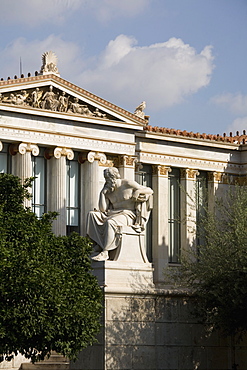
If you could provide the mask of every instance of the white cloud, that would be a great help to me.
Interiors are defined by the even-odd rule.
[[[183,100],[187,95],[196,93],[200,89],[208,85],[210,80],[213,69],[213,59],[211,46],[206,46],[201,53],[197,53],[193,47],[185,43],[180,39],[172,38],[166,42],[162,43],[153,44],[149,46],[140,47],[136,46],[137,42],[133,37],[129,37],[124,35],[120,35],[115,40],[111,40],[103,52],[98,58],[94,66],[84,71],[78,79],[82,86],[99,95],[116,102],[121,101],[121,104],[125,104],[134,108],[144,99],[153,110],[157,110],[177,104]]]
[[[247,133],[247,116],[244,117],[238,118],[237,117],[229,127],[228,125],[227,132],[233,132],[233,135],[235,135],[237,130],[241,134],[244,129]]]
[[[12,78],[15,74],[19,76],[20,74],[20,56],[22,60],[23,72],[26,76],[29,71],[33,75],[36,70],[39,71],[42,64],[42,54],[47,51],[52,50],[58,57],[58,68],[61,76],[70,79],[83,68],[83,57],[80,55],[81,51],[75,43],[64,41],[60,36],[51,35],[43,40],[34,40],[30,42],[23,38],[19,38],[15,40],[4,49],[0,50],[2,59],[5,63],[1,65],[1,75],[5,80],[8,76]]]
[[[90,4],[94,11],[97,18],[104,23],[110,20],[121,16],[128,17],[133,17],[141,13],[146,10],[151,0],[123,0],[125,1],[117,0],[90,0]]]
[[[91,13],[94,18],[98,19],[98,21],[106,22],[113,18],[121,16],[128,17],[133,17],[145,10],[150,1],[151,0],[126,0],[122,1],[118,0],[47,0],[0,0],[0,5],[1,21],[3,22],[24,24],[31,27],[48,23],[56,24],[63,23],[72,14],[76,11],[81,13],[82,18],[88,14]]]
[[[228,94],[224,94],[216,96],[212,99],[215,104],[225,107],[234,113],[242,115],[246,115],[247,113],[247,95],[244,95],[240,93],[236,94],[226,93]]]
[[[51,0],[47,1],[41,0],[1,0],[0,4],[1,20],[7,22],[23,23],[29,26],[34,26],[38,25],[42,23],[51,23],[55,24],[63,22],[65,18],[71,13],[78,9],[85,1],[83,0]]]
[[[103,70],[107,69],[119,64],[123,58],[127,56],[131,51],[133,47],[137,42],[133,37],[128,37],[124,35],[119,35],[115,40],[111,40],[108,44],[105,50],[102,54],[100,60],[100,65],[98,65],[99,68]]]
[[[85,59],[79,47],[76,43],[64,41],[60,36],[51,35],[43,40],[34,40],[30,42],[23,38],[18,38],[4,49],[0,50],[2,58],[5,62],[1,69],[1,77],[5,78],[19,75],[19,58],[22,57],[23,71],[25,75],[29,72],[33,75],[35,71],[41,69],[41,57],[44,52],[51,50],[55,52],[58,57],[58,69],[62,77],[88,90],[132,111],[144,99],[147,103],[146,114],[180,103],[187,96],[196,92],[209,84],[213,68],[213,60],[211,47],[206,46],[201,53],[197,53],[195,49],[180,39],[173,38],[165,42],[142,47],[137,46],[137,41],[132,37],[121,35],[109,42],[102,54],[89,61]]]

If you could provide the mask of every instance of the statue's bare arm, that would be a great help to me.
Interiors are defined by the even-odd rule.
[[[99,208],[101,212],[106,212],[109,208],[110,202],[108,198],[107,199],[106,195],[108,191],[107,187],[104,186],[100,193],[99,200]]]
[[[129,187],[133,188],[133,190],[132,197],[136,200],[137,200],[140,194],[145,195],[149,195],[153,194],[153,190],[151,188],[144,186],[143,186],[139,184],[135,181],[126,181]]]

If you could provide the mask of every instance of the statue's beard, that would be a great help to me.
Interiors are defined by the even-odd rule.
[[[117,184],[116,180],[112,179],[111,180],[107,180],[106,183],[106,187],[108,188],[109,192],[113,192],[115,190],[116,182]]]

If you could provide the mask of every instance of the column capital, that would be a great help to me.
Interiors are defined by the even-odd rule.
[[[199,171],[195,169],[183,168],[181,169],[180,170],[181,178],[186,179],[190,179],[195,180],[197,175],[199,175]]]
[[[135,163],[137,163],[137,161],[138,161],[136,156],[126,155],[120,155],[119,158],[119,167],[134,167]]]
[[[11,155],[15,155],[18,153],[22,154],[23,155],[27,153],[27,152],[31,152],[32,155],[37,156],[39,155],[39,148],[36,144],[26,143],[22,143],[18,144],[11,144],[9,148],[9,151]]]
[[[221,182],[223,177],[223,173],[219,172],[208,172],[208,181],[218,183],[216,182]]]
[[[67,157],[68,160],[73,160],[74,156],[74,154],[73,150],[68,148],[62,147],[56,147],[55,149],[53,148],[47,148],[44,155],[46,159],[50,159],[53,157],[57,159],[59,159],[63,156]]]
[[[152,171],[153,175],[159,176],[163,176],[168,177],[168,173],[172,171],[170,167],[162,165],[153,165],[152,167]]]
[[[91,151],[87,153],[85,152],[80,153],[78,159],[79,163],[83,164],[84,163],[86,162],[93,163],[96,161],[98,161],[98,164],[102,166],[106,165],[107,161],[107,158],[105,154],[100,152],[97,152]]]

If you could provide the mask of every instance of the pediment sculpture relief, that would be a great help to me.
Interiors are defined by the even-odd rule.
[[[94,117],[117,120],[116,118],[107,114],[103,112],[99,109],[82,101],[79,98],[68,95],[65,91],[58,90],[51,85],[49,87],[30,89],[15,92],[7,93],[0,93],[0,103],[8,104],[25,107],[30,107],[59,112],[75,114],[90,117]]]

